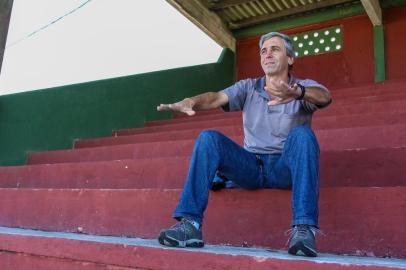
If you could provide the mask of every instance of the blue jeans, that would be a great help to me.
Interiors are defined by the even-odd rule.
[[[179,203],[173,214],[173,218],[188,217],[202,224],[203,215],[208,203],[209,192],[211,188],[213,179],[217,172],[235,183],[242,188],[247,189],[271,188],[292,189],[292,210],[293,216],[292,225],[305,224],[318,227],[319,170],[319,148],[317,140],[312,130],[306,126],[300,126],[291,130],[286,140],[282,154],[256,154],[249,152],[219,132],[210,130],[203,131],[199,136],[195,144],[190,164],[189,171]]]

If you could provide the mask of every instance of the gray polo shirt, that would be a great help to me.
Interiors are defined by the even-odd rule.
[[[319,108],[315,105],[303,100],[295,100],[286,104],[282,104],[274,106],[266,105],[270,98],[268,94],[264,89],[265,83],[265,76],[261,78],[241,80],[222,91],[228,96],[229,103],[222,108],[226,111],[243,111],[244,143],[244,148],[250,152],[262,154],[279,154],[281,153],[288,134],[291,129],[300,125],[306,125],[310,127],[313,112]],[[313,80],[300,80],[290,76],[289,84],[299,83],[305,87],[317,87],[328,91],[327,88]]]

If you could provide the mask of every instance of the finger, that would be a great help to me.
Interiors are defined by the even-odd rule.
[[[268,87],[265,87],[265,91],[266,91],[272,96],[278,96],[282,95],[282,92],[276,89]]]
[[[285,104],[290,102],[294,99],[292,98],[285,98],[283,99],[280,98],[272,100],[267,103],[269,106],[273,106],[283,104]]]
[[[192,116],[196,114],[197,113],[193,110],[186,110],[188,111],[183,111],[184,114],[185,112],[188,116]]]
[[[157,110],[160,111],[170,110],[170,105],[168,104],[159,104],[161,105],[157,106]]]
[[[275,99],[276,98],[281,99],[279,98],[283,98],[286,96],[282,93],[277,91],[267,91],[271,99]]]
[[[287,83],[283,81],[280,81],[280,86],[286,89],[291,89],[291,86]]]
[[[278,100],[274,99],[275,100],[272,100],[267,103],[269,106],[273,106],[281,104],[282,103]]]

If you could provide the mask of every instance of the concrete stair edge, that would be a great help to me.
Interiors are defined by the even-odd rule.
[[[3,226],[93,234],[154,238],[159,234],[160,229],[168,227],[174,223],[171,214],[178,200],[181,189],[157,189],[119,190],[101,189],[97,190],[81,189],[0,189],[0,221]],[[406,250],[403,237],[406,216],[399,214],[403,212],[406,206],[404,194],[406,187],[385,187],[381,188],[371,187],[320,188],[320,224],[327,237],[318,237],[318,245],[320,252],[343,254],[367,254],[379,256],[406,258]],[[263,189],[254,191],[240,190],[227,190],[211,193],[203,229],[206,242],[210,244],[225,244],[267,247],[277,249],[284,249],[287,237],[284,232],[290,227],[291,217],[290,204],[292,192],[284,190]]]
[[[406,269],[406,260],[396,259],[321,254],[316,258],[293,256],[281,251],[256,248],[250,248],[208,245],[200,249],[189,249],[168,248],[159,245],[156,240],[107,236],[95,236],[71,233],[49,232],[14,228],[0,227],[0,248],[5,251],[23,253],[39,256],[85,261],[125,267],[138,267],[144,269],[152,269],[173,270],[175,265],[178,270],[195,269],[205,269],[210,270],[227,268],[233,270],[235,266],[239,269],[256,270],[268,269],[273,266],[283,266],[287,269],[293,268],[307,270],[313,269],[317,270],[352,269]]]

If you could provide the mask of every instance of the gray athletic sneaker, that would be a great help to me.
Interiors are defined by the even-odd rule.
[[[289,247],[288,252],[293,255],[299,255],[303,256],[316,257],[317,255],[315,236],[316,228],[308,225],[296,225],[291,231],[290,237],[288,241],[289,241]]]
[[[201,229],[197,229],[189,219],[183,218],[182,220],[171,227],[165,230],[161,230],[158,240],[160,244],[168,246],[177,247],[203,247],[204,243],[202,237],[202,233]]]

